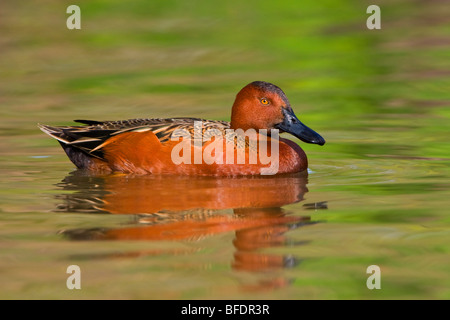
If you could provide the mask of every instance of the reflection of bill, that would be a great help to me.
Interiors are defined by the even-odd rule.
[[[265,248],[304,245],[308,242],[295,242],[286,237],[287,231],[313,224],[308,216],[295,215],[285,211],[283,206],[301,201],[306,192],[307,174],[303,173],[278,176],[263,176],[231,178],[163,176],[149,176],[111,175],[95,177],[76,172],[66,178],[60,186],[73,192],[59,197],[67,203],[59,205],[60,210],[71,211],[93,212],[133,215],[135,224],[108,228],[95,227],[84,229],[65,230],[63,234],[73,240],[111,240],[172,241],[196,241],[233,231],[235,235],[232,244],[235,250],[231,265],[234,270],[253,272],[290,268],[296,266],[299,260],[292,254],[261,253],[260,249]],[[180,252],[181,249],[165,251],[164,249],[119,253],[98,256],[99,258],[114,257],[131,257],[149,255],[192,253],[192,247],[186,252]],[[273,288],[289,284],[289,280],[278,277],[265,278],[258,283],[246,286],[248,290],[258,290],[262,288]],[[96,209],[88,209],[89,202]]]
[[[174,131],[171,137],[171,141],[178,141],[181,136],[181,140],[172,148],[171,155],[172,162],[177,165],[182,164],[200,164],[204,163],[208,165],[217,164],[244,164],[261,165],[260,171],[261,175],[273,175],[278,173],[279,165],[279,129],[271,129],[268,133],[268,129],[260,129],[259,132],[251,128],[246,130],[238,129],[226,129],[222,131],[214,128],[210,128],[203,132],[204,127],[201,121],[194,121],[194,134],[185,129],[178,129]]]

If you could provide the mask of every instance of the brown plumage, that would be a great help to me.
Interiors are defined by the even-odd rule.
[[[55,127],[46,125],[39,125],[41,130],[59,141],[71,161],[79,168],[112,172],[117,171],[129,173],[160,173],[198,175],[246,175],[261,174],[268,166],[260,161],[256,163],[229,163],[225,161],[225,152],[214,150],[213,163],[197,162],[193,161],[178,163],[173,162],[172,153],[181,137],[191,139],[191,154],[211,150],[210,145],[217,134],[224,138],[224,149],[232,138],[235,156],[244,148],[246,160],[259,152],[249,140],[255,142],[259,145],[263,142],[274,141],[267,132],[273,129],[292,134],[304,142],[322,145],[326,142],[321,136],[300,122],[294,113],[286,96],[280,88],[267,82],[255,81],[244,87],[237,95],[232,109],[231,122],[206,120],[197,118],[139,119],[116,121],[74,120],[84,125]],[[276,173],[298,172],[307,169],[307,158],[302,149],[291,140],[279,138],[279,156],[277,160]],[[228,135],[228,129],[254,130],[255,134],[253,138]],[[195,126],[197,121],[201,123],[201,128]]]

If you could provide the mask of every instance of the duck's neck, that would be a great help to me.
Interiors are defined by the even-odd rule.
[[[241,105],[237,100],[233,105],[232,109],[230,127],[232,129],[241,129],[245,131],[251,128],[255,129],[255,121],[259,116],[255,114],[251,108],[246,108],[245,105]]]

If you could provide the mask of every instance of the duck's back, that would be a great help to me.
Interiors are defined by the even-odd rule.
[[[181,132],[190,135],[193,142],[197,139],[202,139],[205,132],[209,129],[216,129],[223,133],[230,127],[229,122],[221,121],[214,121],[197,118],[186,118],[170,118],[134,119],[114,121],[75,120],[74,121],[85,125],[75,126],[51,126],[39,124],[39,128],[44,132],[59,141],[70,160],[79,168],[92,168],[93,164],[98,166],[107,161],[104,147],[119,140],[123,140],[132,136],[139,137],[139,140],[144,137],[151,140],[153,144],[163,144],[171,140],[171,137],[175,136]],[[135,135],[135,133],[147,133],[144,135]],[[200,130],[201,134],[196,133],[196,129]]]

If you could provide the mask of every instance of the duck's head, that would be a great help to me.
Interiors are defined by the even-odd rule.
[[[237,95],[232,109],[231,122],[231,128],[236,129],[240,128],[244,130],[251,129],[278,129],[282,132],[290,133],[304,142],[322,145],[325,144],[324,138],[301,122],[294,113],[291,107],[290,103],[285,94],[278,86],[267,82],[259,81],[255,81],[244,87]]]

